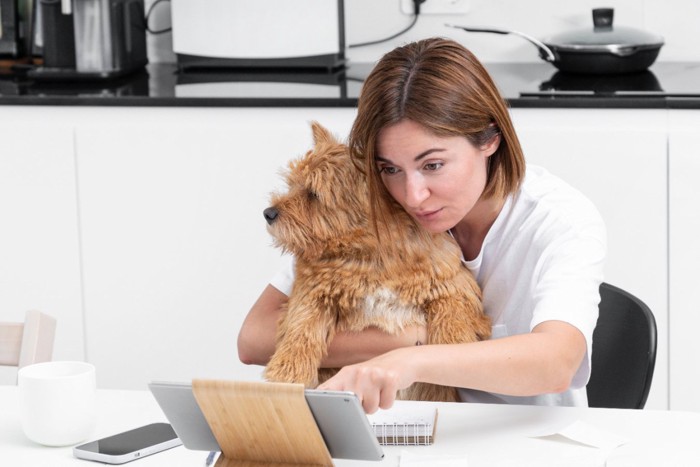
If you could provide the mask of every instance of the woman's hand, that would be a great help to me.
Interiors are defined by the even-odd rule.
[[[386,409],[391,407],[396,399],[397,391],[406,388],[415,382],[414,365],[409,364],[412,352],[420,347],[408,347],[391,351],[364,362],[343,367],[336,375],[319,386],[319,389],[328,390],[351,391],[358,396],[366,413],[375,413],[379,408]]]
[[[363,362],[343,367],[337,375],[320,385],[319,389],[352,391],[357,395],[367,413],[373,413],[380,408],[385,409],[392,406],[398,390],[405,389],[416,381],[447,386],[469,388],[515,396],[530,396],[548,393],[557,393],[567,390],[586,353],[586,341],[582,333],[572,325],[559,321],[547,321],[538,325],[530,333],[471,343],[415,346],[399,348]]]

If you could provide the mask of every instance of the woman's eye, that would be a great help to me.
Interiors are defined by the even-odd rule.
[[[392,175],[397,173],[398,171],[399,170],[395,167],[389,166],[382,166],[379,171],[381,172],[379,173],[384,173],[388,175]]]
[[[429,171],[435,171],[439,169],[443,166],[443,163],[439,162],[431,162],[433,163],[428,163],[424,165],[424,168]]]

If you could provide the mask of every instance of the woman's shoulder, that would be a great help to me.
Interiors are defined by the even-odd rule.
[[[518,196],[523,202],[554,210],[560,210],[564,213],[575,213],[581,210],[598,212],[595,205],[583,192],[558,176],[540,166],[527,165],[526,174]]]
[[[523,183],[513,200],[513,216],[521,226],[526,223],[540,229],[545,225],[566,229],[568,227],[580,228],[584,225],[596,225],[604,229],[604,224],[600,213],[594,204],[584,193],[561,178],[542,167],[534,165],[528,165]]]

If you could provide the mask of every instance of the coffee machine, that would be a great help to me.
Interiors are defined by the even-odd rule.
[[[0,0],[0,58],[14,59],[22,55],[24,51],[22,32],[22,24],[20,20],[18,0]]]
[[[33,50],[43,57],[43,64],[28,71],[28,76],[37,79],[61,79],[65,80],[104,79],[119,77],[141,69],[147,64],[146,31],[144,0],[35,0]]]

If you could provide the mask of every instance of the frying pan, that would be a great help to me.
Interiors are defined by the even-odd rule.
[[[538,48],[540,57],[553,65],[563,72],[589,74],[612,74],[642,72],[654,63],[665,40],[660,36],[634,28],[613,26],[613,8],[598,8],[592,10],[594,27],[590,29],[566,32],[542,41],[522,32],[504,29],[463,26],[446,24],[446,26],[464,30],[468,32],[477,32],[515,35],[524,38]]]

